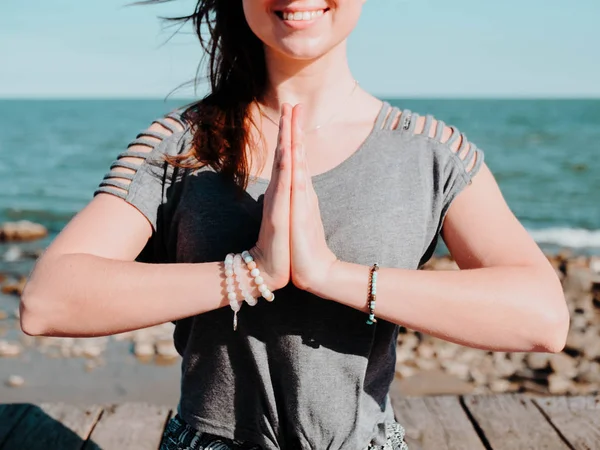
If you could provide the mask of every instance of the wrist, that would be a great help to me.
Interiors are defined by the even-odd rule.
[[[274,295],[273,291],[276,289],[272,278],[264,268],[260,264],[260,260],[258,252],[252,252],[253,248],[241,253],[246,268],[246,272],[247,281],[250,287],[250,293],[254,298],[262,297],[268,301],[274,301]]]
[[[266,261],[261,250],[257,245],[248,250],[248,252],[253,258],[255,262],[257,267],[260,271],[260,275],[271,292],[272,292],[285,286],[288,282],[282,280],[278,277],[271,275],[271,271],[267,265],[265,261]],[[252,284],[255,288],[258,293],[258,287],[253,281]],[[248,276],[252,278],[248,270]],[[260,296],[260,292],[257,294]]]
[[[333,300],[334,298],[329,290],[331,283],[335,278],[337,273],[343,265],[345,263],[335,257],[322,269],[317,272],[318,276],[313,277],[311,281],[307,284],[307,288],[305,290],[326,300]]]

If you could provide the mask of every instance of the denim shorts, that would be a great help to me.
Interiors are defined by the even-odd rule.
[[[206,433],[202,433],[197,431],[181,419],[180,415],[176,415],[168,421],[163,436],[161,445],[159,450],[262,450],[260,446],[246,442],[224,438]],[[386,432],[387,440],[384,446],[376,446],[371,444],[364,450],[408,450],[408,447],[404,440],[405,430],[399,423],[389,423],[386,428]]]

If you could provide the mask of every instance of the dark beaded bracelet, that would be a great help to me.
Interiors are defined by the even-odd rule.
[[[379,268],[378,264],[374,263],[370,270],[369,287],[368,304],[369,312],[369,316],[366,322],[369,326],[377,322],[374,314],[374,310],[376,305],[376,292],[377,272]]]

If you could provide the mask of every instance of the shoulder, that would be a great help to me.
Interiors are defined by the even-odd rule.
[[[155,174],[157,179],[161,178],[166,168],[164,155],[175,156],[181,153],[186,146],[184,140],[190,128],[184,119],[181,110],[174,110],[163,116],[155,119],[132,140],[118,153],[94,194],[94,196],[101,192],[111,193],[125,199],[139,188],[139,184],[146,184],[153,178],[143,176]]]
[[[401,110],[397,108],[392,108],[383,127],[392,130],[398,131],[424,144],[435,156],[443,158],[451,164],[457,164],[462,171],[462,175],[469,184],[484,162],[484,152],[468,139],[465,133],[453,125],[448,125],[443,121],[429,114],[423,115],[407,109]]]
[[[140,132],[132,142],[128,146],[130,150],[134,149],[142,151],[149,151],[160,148],[167,154],[173,155],[181,152],[178,144],[190,133],[190,124],[184,119],[183,110],[178,109],[170,112],[161,117],[154,119],[146,129]]]

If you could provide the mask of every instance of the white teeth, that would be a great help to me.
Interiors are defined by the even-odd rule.
[[[308,11],[300,12],[302,11],[292,12],[283,12],[282,15],[284,20],[295,21],[307,21],[312,20],[323,15],[325,10],[317,10],[315,11]]]

